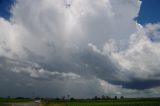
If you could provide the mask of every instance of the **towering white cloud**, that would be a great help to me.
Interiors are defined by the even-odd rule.
[[[158,36],[160,36],[160,31],[159,33],[160,25],[158,24],[153,24],[155,25],[149,24],[144,28],[140,26],[140,29],[135,33],[130,36],[129,44],[127,48],[126,49],[121,51],[115,50],[114,49],[115,47],[111,44],[107,43],[104,48],[106,54],[108,54],[108,52],[110,52],[110,56],[115,63],[117,63],[117,64],[121,71],[123,71],[127,73],[129,73],[134,77],[142,79],[158,79],[160,78],[159,73],[160,73],[159,68],[160,63],[159,59],[159,55],[160,51],[159,50],[160,45],[159,41]]]
[[[11,11],[12,15],[9,21],[2,18],[0,18],[0,65],[1,81],[5,88],[8,88],[10,83],[16,83],[13,85],[16,92],[21,92],[15,89],[21,88],[28,92],[34,89],[42,88],[37,91],[37,95],[43,96],[62,96],[68,93],[74,96],[79,97],[99,95],[106,93],[112,95],[116,94],[123,95],[121,94],[130,95],[136,92],[142,92],[142,95],[145,95],[145,92],[126,88],[123,84],[125,80],[130,81],[134,79],[144,79],[142,80],[150,79],[159,80],[159,72],[158,68],[159,62],[158,57],[159,52],[157,48],[159,47],[158,39],[159,31],[159,25],[149,25],[144,28],[139,29],[137,23],[134,18],[138,16],[141,2],[137,0],[72,0],[17,0]],[[150,37],[150,33],[154,34],[154,38],[155,42],[151,42]],[[17,95],[11,92],[7,95]],[[53,92],[54,95],[52,95],[48,92]],[[25,87],[20,86],[25,83]],[[120,45],[117,47],[114,45],[116,44]],[[22,95],[30,95],[22,93]],[[19,79],[23,79],[20,82]],[[9,92],[6,89],[5,92]],[[46,91],[43,93],[40,91]]]

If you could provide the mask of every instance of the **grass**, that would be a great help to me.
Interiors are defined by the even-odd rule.
[[[43,100],[41,101],[41,105],[39,106],[160,106],[160,98],[143,98],[139,99],[133,98],[135,99],[126,99],[110,100],[57,100],[53,99]],[[32,99],[23,99],[25,98],[18,99],[14,99],[10,98],[8,99],[0,98],[0,106],[12,106],[8,104],[1,104],[3,103],[20,102],[30,102],[35,100]]]
[[[0,103],[6,103],[17,102],[15,103],[20,102],[29,102],[34,101],[34,99],[22,98],[0,98]],[[0,106],[1,106],[1,105],[0,104]]]
[[[0,106],[13,106],[9,104],[4,104],[0,103]]]
[[[124,103],[120,102],[96,102],[92,103],[94,102],[88,102],[84,103],[80,102],[82,103],[75,102],[73,103],[66,103],[65,106],[160,106],[160,103],[156,102],[152,103],[154,102],[150,103],[152,102],[122,102]]]
[[[41,106],[160,106],[160,99],[126,99],[122,100],[81,100],[65,101],[59,101],[53,100],[43,101],[43,105]]]
[[[11,103],[16,103],[25,102],[29,102],[34,101],[34,99],[22,98],[0,98],[0,106],[12,106]]]

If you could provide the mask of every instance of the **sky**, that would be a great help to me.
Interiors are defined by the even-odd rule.
[[[12,4],[13,6],[14,0],[0,0],[0,16],[6,19],[10,19],[9,18],[11,14],[10,12],[11,6]]]
[[[143,3],[142,3],[138,18],[138,23],[142,24],[143,25],[149,23],[156,23],[160,22],[160,16],[159,12],[160,6],[160,1],[158,0],[154,0],[150,1],[146,0],[142,0]]]
[[[160,14],[158,14],[160,2],[159,0],[111,0],[15,0],[0,0],[0,85],[0,97],[5,97],[9,96],[14,97],[31,97],[35,96],[44,97],[62,97],[68,95],[68,94],[76,98],[85,98],[104,95],[112,96],[139,97],[160,97],[160,72],[159,68],[160,64],[160,22]]]

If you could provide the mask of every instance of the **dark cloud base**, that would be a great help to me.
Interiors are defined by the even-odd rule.
[[[147,80],[149,79],[143,80],[137,79],[133,79],[130,81],[125,81],[127,82],[123,81],[114,81],[110,82],[110,83],[118,85],[122,85],[124,89],[125,88],[130,89],[143,90],[152,88],[157,87],[159,87],[160,85],[160,80]]]

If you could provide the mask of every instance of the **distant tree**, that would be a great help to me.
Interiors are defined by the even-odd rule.
[[[120,99],[124,99],[124,96],[121,96]]]
[[[39,97],[35,97],[36,100],[40,100],[42,98]]]
[[[18,97],[15,99],[24,99],[24,97]]]
[[[67,97],[68,101],[70,99],[70,95],[68,93]]]
[[[101,99],[105,100],[103,99],[105,99],[107,98],[103,95],[102,94]]]
[[[60,100],[58,97],[54,99],[59,100]]]
[[[98,100],[98,96],[95,96],[94,99],[97,100]]]
[[[116,101],[118,99],[116,95],[114,98]]]
[[[73,97],[71,97],[70,100],[75,100],[75,98]]]
[[[62,100],[65,100],[65,96],[64,97],[63,95]]]
[[[106,96],[106,99],[109,100],[112,98],[110,96]]]

